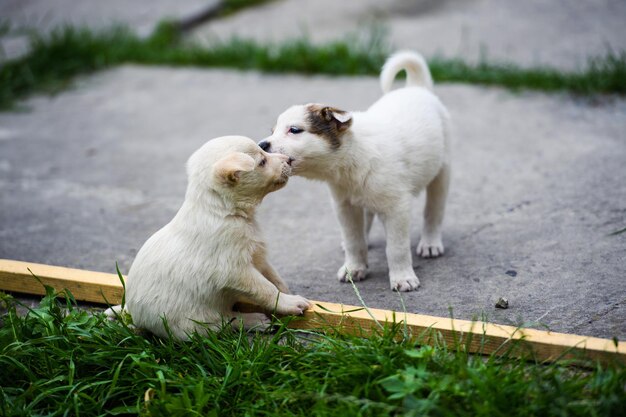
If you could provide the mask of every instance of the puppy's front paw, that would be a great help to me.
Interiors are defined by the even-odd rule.
[[[304,311],[312,307],[311,303],[306,299],[300,296],[280,293],[278,301],[277,309],[277,313],[285,315],[302,315]]]
[[[350,282],[350,278],[354,282],[358,282],[365,279],[367,274],[367,265],[354,265],[344,264],[338,271],[337,275],[339,282]]]
[[[433,258],[441,256],[444,254],[444,247],[442,242],[441,237],[435,238],[422,237],[417,247],[416,253],[420,256],[426,258]]]
[[[393,291],[402,292],[408,292],[412,291],[417,290],[420,285],[420,281],[419,280],[413,271],[412,271],[401,274],[395,274],[390,277],[390,286]]]

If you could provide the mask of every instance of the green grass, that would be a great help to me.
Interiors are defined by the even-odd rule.
[[[161,24],[150,38],[141,39],[123,28],[97,32],[88,29],[62,28],[47,37],[33,36],[31,52],[22,58],[4,63],[0,70],[0,109],[8,109],[15,105],[16,101],[36,92],[55,92],[66,87],[75,76],[126,63],[157,65],[251,69],[274,73],[290,73],[344,75],[378,75],[382,64],[390,52],[379,35],[364,41],[349,39],[316,46],[305,38],[277,45],[262,45],[253,41],[236,39],[206,47],[184,42],[172,24]],[[587,69],[579,72],[565,72],[548,68],[522,68],[512,65],[485,62],[473,65],[457,59],[434,58],[429,62],[434,79],[439,82],[459,82],[501,86],[512,89],[530,89],[553,92],[561,91],[584,95],[609,93],[626,94],[626,53],[622,52],[591,60]]]
[[[618,416],[626,409],[626,369],[622,366],[576,368],[564,363],[547,365],[505,357],[468,355],[462,348],[421,346],[402,337],[402,326],[388,327],[379,335],[369,338],[311,335],[281,327],[273,334],[249,335],[229,329],[203,337],[196,335],[187,343],[138,335],[123,324],[78,309],[69,301],[61,303],[49,288],[39,307],[22,316],[16,314],[14,300],[4,295],[7,311],[1,318],[0,337],[0,415],[5,416],[92,416],[96,415],[211,416],[529,416]]]
[[[223,0],[220,9],[220,16],[226,16],[234,14],[244,9],[259,6],[270,2],[275,0]]]

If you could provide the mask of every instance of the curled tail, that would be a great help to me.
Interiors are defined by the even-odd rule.
[[[401,51],[394,54],[387,59],[382,69],[380,76],[380,81],[383,92],[386,93],[390,91],[394,80],[396,76],[400,71],[405,70],[407,75],[407,79],[406,86],[420,86],[432,91],[433,87],[433,81],[427,63],[421,55],[415,52],[409,51]]]

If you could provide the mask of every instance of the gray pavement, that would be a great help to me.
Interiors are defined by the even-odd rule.
[[[553,330],[626,339],[626,234],[608,236],[626,225],[626,100],[615,98],[575,99],[569,96],[509,92],[499,89],[457,85],[438,85],[436,90],[453,115],[453,180],[444,233],[447,255],[435,260],[414,259],[414,267],[423,284],[419,291],[402,295],[407,311],[447,317],[450,307],[458,318],[483,317],[499,323],[545,325]],[[126,272],[142,242],[172,217],[183,199],[185,185],[184,160],[209,138],[235,133],[259,139],[266,135],[278,114],[291,104],[321,100],[351,110],[363,109],[380,96],[377,79],[276,76],[245,72],[125,66],[80,79],[74,88],[53,97],[36,97],[24,103],[30,110],[0,114],[0,257],[113,272],[117,261]],[[336,281],[335,273],[342,261],[339,232],[325,184],[294,177],[285,189],[267,197],[259,212],[273,261],[294,291],[312,299],[359,304],[352,288]],[[399,294],[389,291],[382,227],[376,222],[371,241],[369,279],[357,285],[369,307],[403,309]],[[416,201],[412,241],[417,243],[422,201]],[[500,295],[510,299],[509,310],[495,310],[494,305]]]

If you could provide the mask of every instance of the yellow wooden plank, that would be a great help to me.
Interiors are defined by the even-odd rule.
[[[123,288],[117,275],[34,263],[0,259],[0,290],[41,295],[45,294],[45,289],[33,276],[37,276],[43,283],[52,287],[59,292],[67,288],[77,300],[100,303],[108,302],[112,304],[117,304],[121,302],[123,293]]]
[[[626,342],[621,341],[616,344],[613,340],[530,329],[521,329],[510,326],[407,313],[400,313],[387,310],[371,309],[325,302],[313,301],[314,308],[306,312],[302,318],[291,321],[291,327],[301,329],[327,329],[331,327],[342,333],[367,336],[377,331],[386,323],[400,323],[413,336],[423,335],[426,342],[433,343],[433,337],[441,337],[447,344],[462,343],[467,346],[468,351],[486,354],[506,351],[513,340],[524,340],[514,346],[518,349],[512,353],[517,355],[530,352],[539,360],[551,361],[556,359],[577,357],[581,354],[589,358],[603,362],[619,361],[626,364]],[[123,289],[117,275],[48,265],[0,259],[0,290],[34,294],[44,294],[43,286],[31,275],[36,275],[44,283],[60,291],[68,288],[77,300],[104,303],[104,296],[113,305],[121,302]]]
[[[619,361],[626,364],[626,342],[620,340],[616,345],[614,340],[531,329],[522,329],[511,326],[408,313],[402,313],[385,310],[373,309],[353,311],[359,307],[320,302],[314,309],[306,312],[303,319],[292,322],[292,327],[304,329],[327,328],[334,325],[342,333],[361,335],[366,336],[381,329],[375,322],[382,324],[388,323],[401,323],[401,327],[414,337],[420,336],[428,343],[434,343],[434,337],[440,337],[450,346],[459,343],[466,345],[469,352],[488,354],[495,352],[505,353],[510,346],[516,349],[510,353],[518,356],[532,353],[538,360],[553,361],[559,359],[584,357],[603,362]],[[514,345],[513,340],[523,341]]]

